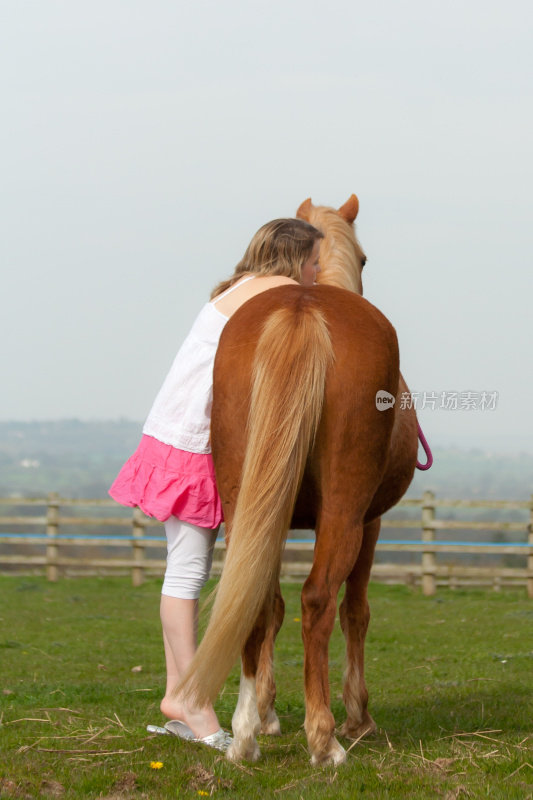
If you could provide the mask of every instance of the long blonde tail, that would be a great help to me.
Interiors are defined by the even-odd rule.
[[[298,309],[287,307],[276,310],[269,316],[257,345],[253,368],[251,400],[248,423],[248,437],[241,484],[231,531],[230,543],[207,630],[186,675],[176,690],[202,705],[209,700],[213,702],[238,657],[267,597],[277,580],[283,547],[309,451],[314,439],[322,411],[326,372],[333,359],[332,345],[325,320],[318,309],[304,305]]]

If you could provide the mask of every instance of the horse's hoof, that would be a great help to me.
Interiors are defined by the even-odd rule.
[[[334,737],[332,739],[328,748],[325,752],[317,754],[312,754],[311,763],[314,766],[321,766],[338,765],[344,763],[346,760],[346,753],[344,749]]]
[[[258,760],[260,756],[260,750],[256,741],[246,741],[239,743],[234,737],[232,743],[226,751],[226,758],[231,761],[235,762],[239,762],[244,760],[254,762]]]
[[[275,712],[274,711],[270,711],[267,716],[262,722],[261,727],[261,733],[265,735],[276,736],[281,736],[281,728],[279,720]]]
[[[360,723],[352,723],[348,720],[345,721],[339,730],[340,735],[351,740],[358,740],[369,734],[373,733],[377,730],[377,726],[370,714],[366,713],[362,722]]]

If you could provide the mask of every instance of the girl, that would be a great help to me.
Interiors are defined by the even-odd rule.
[[[217,492],[209,439],[213,364],[220,335],[228,319],[248,299],[270,288],[295,282],[307,286],[315,282],[322,233],[305,221],[297,219],[278,219],[264,225],[254,236],[231,278],[215,287],[209,302],[202,308],[178,354],[146,420],[141,441],[135,453],[124,465],[108,493],[121,504],[140,507],[145,513],[164,522],[167,539],[167,564],[161,599],[161,616],[166,664],[166,692],[159,708],[170,721],[160,730],[225,750],[230,742],[228,734],[221,729],[212,705],[198,708],[172,694],[196,651],[198,602],[200,591],[209,575],[216,536],[222,517],[221,503]]]

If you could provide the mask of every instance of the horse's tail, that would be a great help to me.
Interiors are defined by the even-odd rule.
[[[327,325],[320,311],[309,305],[296,309],[285,307],[274,311],[268,318],[258,342],[254,358],[246,451],[242,471],[242,480],[230,534],[230,543],[207,629],[195,656],[176,692],[193,698],[200,704],[215,699],[237,658],[269,594],[276,587],[283,547],[309,451],[313,443],[323,407],[326,372],[334,357]]]

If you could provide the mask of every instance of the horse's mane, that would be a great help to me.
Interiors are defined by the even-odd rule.
[[[320,250],[320,271],[316,279],[319,284],[325,284],[347,289],[358,294],[362,294],[361,271],[366,259],[362,248],[356,237],[353,221],[347,221],[346,216],[350,219],[350,212],[357,214],[356,198],[353,194],[349,202],[339,210],[329,207],[312,205],[311,199],[304,201],[298,210],[297,216],[306,220],[323,232],[325,238],[321,241]],[[351,201],[352,205],[347,214],[346,207]]]

